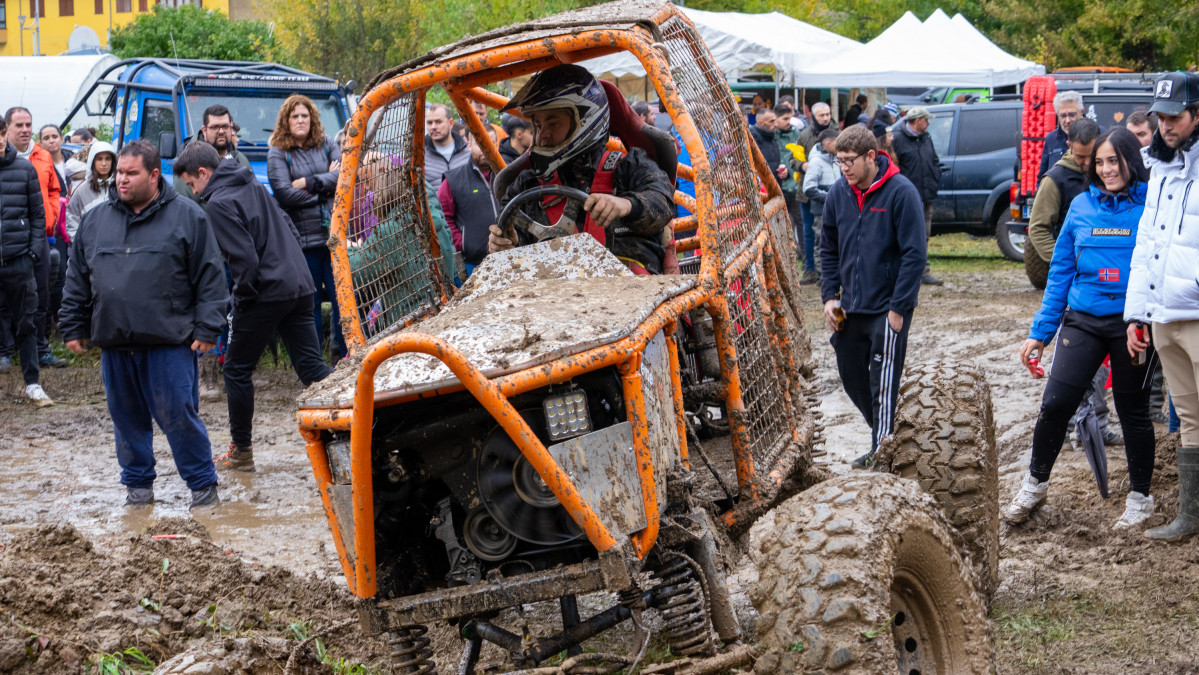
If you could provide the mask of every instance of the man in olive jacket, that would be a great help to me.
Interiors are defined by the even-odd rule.
[[[145,505],[154,502],[155,461],[152,444],[154,420],[168,440],[177,469],[192,493],[191,508],[218,504],[217,477],[206,428],[198,414],[199,397],[196,353],[211,350],[222,330],[228,296],[223,265],[213,232],[201,207],[177,194],[161,175],[159,152],[145,140],[128,143],[118,155],[115,184],[107,201],[84,216],[74,241],[60,314],[60,330],[69,349],[80,354],[92,345],[100,347],[102,375],[114,433],[122,484],[127,488],[126,505]]]

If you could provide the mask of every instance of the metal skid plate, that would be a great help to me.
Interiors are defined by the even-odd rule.
[[[643,529],[647,524],[640,494],[640,484],[637,470],[632,427],[628,421],[548,447],[548,451],[567,474],[576,488],[609,530],[629,534]]]
[[[675,470],[680,446],[677,430],[672,381],[670,375],[671,364],[664,334],[660,332],[648,342],[643,354],[640,371],[649,437],[649,448],[654,464],[659,513],[666,509],[667,494],[666,485],[668,476]]]

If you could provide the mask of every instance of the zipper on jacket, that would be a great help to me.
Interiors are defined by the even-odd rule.
[[[1185,219],[1185,210],[1186,204],[1189,198],[1189,194],[1194,183],[1194,180],[1188,182],[1187,186],[1184,192],[1184,195],[1181,206],[1181,213],[1178,228],[1178,234],[1181,235],[1182,226]]]

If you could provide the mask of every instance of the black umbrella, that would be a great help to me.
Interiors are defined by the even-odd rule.
[[[1098,485],[1101,496],[1105,499],[1109,497],[1108,484],[1107,457],[1102,433],[1092,398],[1093,389],[1089,388],[1076,414],[1076,433]]]

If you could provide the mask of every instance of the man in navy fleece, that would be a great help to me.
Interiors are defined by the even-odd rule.
[[[871,467],[880,441],[892,432],[895,405],[905,357],[907,337],[927,258],[923,205],[917,190],[885,153],[879,153],[873,134],[864,127],[850,126],[837,138],[835,148],[843,176],[830,189],[824,206],[821,245],[821,296],[840,375],[847,395],[872,427],[871,451],[853,461],[854,468]],[[842,321],[836,312],[838,301],[845,317]]]

